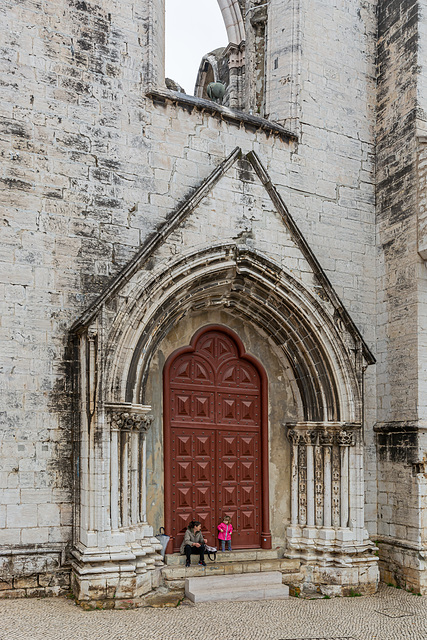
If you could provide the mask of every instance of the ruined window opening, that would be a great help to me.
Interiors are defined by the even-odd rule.
[[[165,33],[165,51],[166,55],[165,72],[166,87],[171,90],[200,98],[207,99],[207,85],[212,82],[221,82],[225,87],[225,92],[220,90],[221,96],[215,100],[224,106],[240,110],[246,110],[245,97],[245,37],[244,12],[245,0],[178,0],[164,0],[166,16]]]
[[[218,80],[218,66],[213,64],[213,60],[206,60],[207,56],[225,49],[228,41],[227,33],[220,7],[220,3],[216,0],[165,0],[166,19],[165,34],[165,45],[166,61],[165,65],[166,85],[169,89],[201,97],[197,92],[197,85],[201,69],[207,61],[211,68],[208,73],[204,72],[204,80],[207,76],[211,82]],[[205,86],[200,90],[206,94]]]

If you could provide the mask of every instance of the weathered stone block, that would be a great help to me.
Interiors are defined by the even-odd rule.
[[[14,588],[33,588],[38,586],[38,580],[37,576],[28,576],[30,577],[22,578],[15,578],[13,582]]]
[[[6,581],[0,581],[0,591],[12,589],[13,585],[13,582],[11,578],[10,580]]]
[[[0,599],[3,598],[21,598],[26,597],[26,590],[24,589],[12,589],[10,590],[1,590],[0,593]]]
[[[261,566],[260,562],[242,562],[242,571],[243,573],[247,573],[260,572],[261,568]]]

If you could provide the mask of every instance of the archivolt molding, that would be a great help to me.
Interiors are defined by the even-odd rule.
[[[245,40],[245,28],[243,18],[238,0],[217,0],[221,11],[227,32],[229,42],[238,45]]]
[[[299,281],[265,256],[247,247],[230,243],[207,248],[182,256],[169,266],[161,266],[126,291],[126,296],[108,333],[105,364],[107,401],[143,402],[145,387],[151,360],[162,339],[189,312],[213,306],[223,306],[233,314],[254,325],[273,341],[283,352],[292,367],[304,409],[303,420],[338,420],[361,421],[361,372],[353,353],[361,348],[348,333],[341,331],[334,321],[332,304],[330,312],[326,310],[327,303],[318,301]]]

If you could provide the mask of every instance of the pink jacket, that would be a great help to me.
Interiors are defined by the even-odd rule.
[[[222,522],[218,525],[219,535],[218,533],[218,538],[221,540],[231,540],[231,536],[233,531],[233,528],[231,524],[226,524]]]

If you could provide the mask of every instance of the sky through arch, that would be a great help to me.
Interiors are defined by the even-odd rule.
[[[217,0],[166,0],[166,23],[165,52],[166,56],[165,69],[165,75],[180,84],[188,94],[193,95],[198,69],[203,55],[219,47],[224,47],[229,43],[222,15]]]

